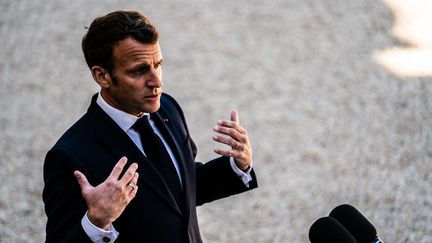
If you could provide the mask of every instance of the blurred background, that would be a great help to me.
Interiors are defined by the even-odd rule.
[[[240,121],[248,130],[254,151],[254,163],[261,187],[253,191],[199,207],[200,226],[205,242],[308,242],[309,227],[318,218],[327,215],[337,204],[348,203],[354,205],[374,224],[384,242],[432,242],[432,87],[430,78],[432,71],[432,3],[426,0],[305,0],[301,1],[287,0],[257,1],[199,0],[170,1],[166,0],[128,1],[100,0],[51,1],[0,0],[0,37],[0,242],[44,242],[46,221],[41,194],[43,186],[42,169],[45,154],[63,132],[86,111],[92,94],[99,90],[85,64],[80,45],[81,39],[93,19],[116,9],[132,9],[140,11],[154,21],[161,34],[160,40],[164,57],[164,77],[165,91],[176,97],[183,108],[193,137],[199,148],[198,160],[207,161],[216,156],[213,152],[212,129],[218,119],[228,118],[232,108],[239,111]]]

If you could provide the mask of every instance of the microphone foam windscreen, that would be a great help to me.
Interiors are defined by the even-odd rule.
[[[338,221],[356,238],[359,243],[369,243],[373,242],[376,238],[377,232],[374,226],[356,209],[353,206],[346,204],[339,206],[332,210],[329,216],[334,218]]]
[[[309,231],[309,238],[312,243],[358,243],[355,239],[338,221],[333,218],[329,217],[322,217],[313,223]]]

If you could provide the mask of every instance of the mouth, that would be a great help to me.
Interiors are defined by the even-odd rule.
[[[144,99],[147,101],[155,101],[159,100],[159,99],[161,95],[161,93],[157,93],[159,94],[155,94],[144,96]]]

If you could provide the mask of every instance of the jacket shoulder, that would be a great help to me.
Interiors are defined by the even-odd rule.
[[[180,121],[185,124],[186,123],[184,114],[178,102],[171,96],[169,94],[163,93],[161,97],[161,109],[159,110],[162,114]]]
[[[164,93],[163,93],[161,97],[161,106],[166,109],[167,108],[172,109],[176,109],[180,112],[183,113],[179,104],[171,95]]]
[[[57,147],[70,148],[76,148],[82,147],[79,145],[83,145],[83,141],[89,141],[89,140],[93,133],[93,126],[88,116],[85,114],[69,128],[67,129],[54,145],[53,148]]]

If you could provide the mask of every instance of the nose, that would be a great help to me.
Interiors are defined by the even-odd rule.
[[[162,79],[162,73],[160,69],[151,68],[150,73],[149,71],[148,84],[149,86],[158,88],[163,86]]]

